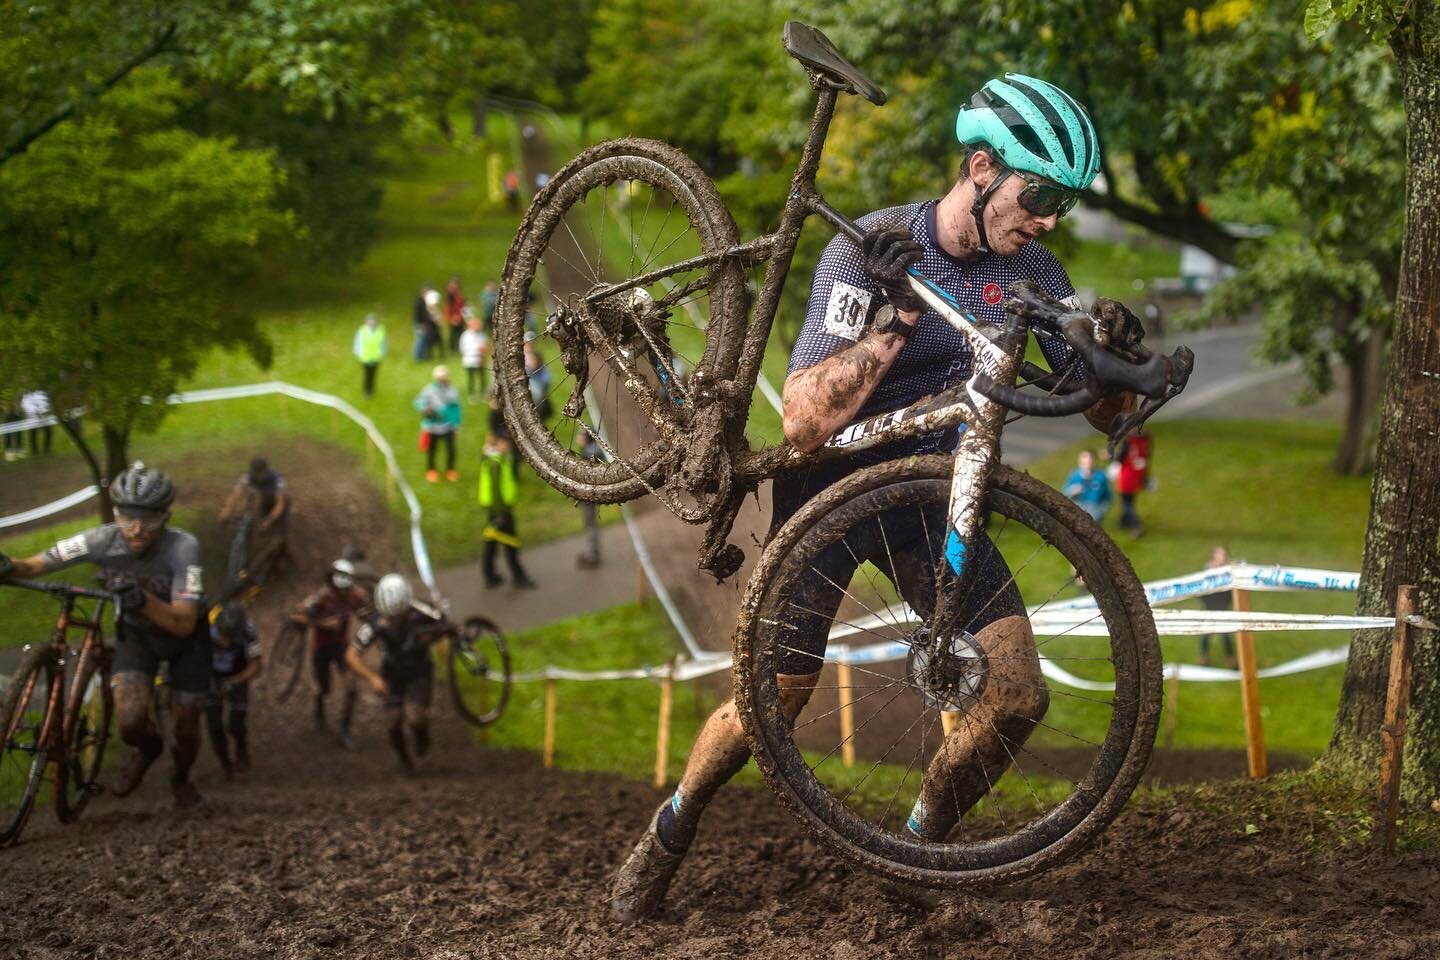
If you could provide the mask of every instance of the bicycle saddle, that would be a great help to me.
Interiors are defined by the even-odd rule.
[[[831,41],[818,29],[798,21],[788,21],[784,27],[783,44],[786,51],[802,63],[808,70],[818,73],[850,93],[860,95],[876,105],[884,105],[888,96],[840,54]]]

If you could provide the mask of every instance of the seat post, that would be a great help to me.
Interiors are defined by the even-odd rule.
[[[815,83],[818,93],[816,106],[803,148],[802,155],[792,182],[791,197],[804,196],[812,192],[823,147],[833,115],[838,94],[835,88],[820,77]]]

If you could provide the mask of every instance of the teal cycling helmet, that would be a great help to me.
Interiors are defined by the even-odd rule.
[[[987,144],[1007,167],[1036,174],[1077,192],[1089,187],[1100,168],[1100,150],[1097,132],[1085,109],[1064,91],[1046,81],[1008,72],[1003,79],[990,80],[972,99],[970,106],[960,109],[955,129],[958,141],[964,145]]]

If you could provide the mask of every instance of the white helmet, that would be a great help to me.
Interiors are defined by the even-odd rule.
[[[382,577],[377,584],[374,597],[375,607],[383,616],[392,617],[400,615],[410,608],[413,596],[412,588],[404,576],[393,572]]]
[[[331,566],[329,578],[334,588],[341,590],[349,590],[354,584],[355,566],[350,560],[342,558],[335,561]]]

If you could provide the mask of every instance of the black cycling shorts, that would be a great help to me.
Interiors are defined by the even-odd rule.
[[[174,692],[191,696],[199,702],[208,697],[211,689],[212,671],[209,623],[203,614],[197,614],[197,624],[190,636],[183,638],[172,637],[153,627],[122,626],[116,646],[113,670],[115,675],[130,673],[142,675],[146,683],[152,682],[162,663],[169,663],[169,683]]]
[[[434,670],[433,665],[427,662],[423,670],[410,670],[400,671],[389,669],[382,663],[381,675],[387,686],[388,692],[383,702],[386,709],[399,709],[405,706],[428,708],[431,702]]]
[[[783,630],[784,645],[778,668],[782,674],[807,675],[820,671],[831,626],[857,567],[868,560],[895,584],[912,610],[927,620],[934,610],[936,569],[949,528],[945,503],[936,503],[920,510],[913,506],[897,508],[847,532],[845,538],[824,549],[797,580]],[[977,540],[972,559],[974,576],[964,629],[973,634],[990,623],[1011,615],[1025,615],[1024,604],[1002,555],[983,534]],[[777,477],[773,484],[771,538],[806,501],[864,465],[841,462]]]

